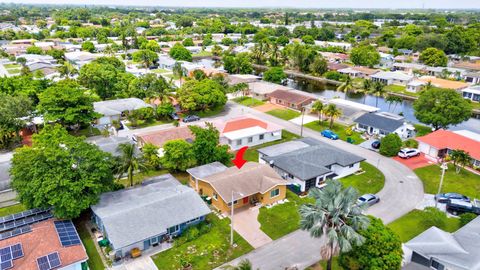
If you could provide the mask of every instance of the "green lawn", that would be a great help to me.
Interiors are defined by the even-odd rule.
[[[463,169],[461,169],[459,174],[456,173],[455,167],[450,163],[447,170],[446,170],[441,193],[448,192],[457,192],[473,198],[480,198],[480,175],[475,174]],[[433,194],[437,193],[442,171],[438,165],[431,165],[426,167],[420,168],[414,170],[417,175],[423,182],[425,193]]]
[[[301,115],[301,113],[299,112],[288,109],[275,109],[267,112],[266,113],[276,117],[287,121],[297,117]]]
[[[4,68],[7,69],[20,69],[21,67],[21,65],[17,64],[4,64]]]
[[[142,128],[159,125],[167,124],[172,122],[174,120],[168,119],[169,120],[162,119],[160,120],[152,120],[148,121],[138,120],[136,126],[132,126],[131,123],[128,123],[127,126],[132,129],[137,129]]]
[[[69,133],[75,136],[84,136],[86,137],[97,136],[101,135],[101,133],[99,129],[95,128],[86,128],[79,130],[76,132],[72,131]]]
[[[187,242],[184,235],[175,240],[174,247],[151,257],[159,270],[168,269],[182,269],[180,262],[183,260],[190,262],[193,269],[212,269],[236,258],[253,250],[253,248],[239,235],[235,231],[234,236],[234,243],[238,246],[234,247],[230,247],[230,219],[226,218],[221,220],[213,214],[207,215],[207,220],[211,225],[210,231],[203,234],[191,241]]]
[[[151,70],[151,72],[159,74],[165,74],[163,73],[173,72],[170,70],[165,69],[157,68],[159,69],[155,69]]]
[[[348,136],[354,140],[354,144],[359,144],[365,140],[361,138],[361,134],[354,131],[350,137],[346,133],[347,126],[338,123],[334,123],[333,127],[331,130],[337,134],[341,140],[347,141]],[[305,124],[305,127],[309,128],[313,130],[321,132],[322,131],[326,129],[330,129],[328,120],[324,120],[321,124],[317,121],[315,121]]]
[[[88,257],[89,258],[87,262],[90,270],[101,270],[105,269],[105,267],[102,261],[100,256],[101,256],[95,246],[94,241],[91,236],[82,222],[76,222],[76,228],[79,235],[87,253]]]
[[[192,57],[208,57],[213,56],[212,52],[205,51],[201,51],[201,52],[194,54],[192,54]]]
[[[16,204],[14,205],[1,208],[0,209],[0,217],[1,217],[12,214],[24,211],[26,208],[24,205],[20,204]]]
[[[144,172],[138,173],[133,176],[134,185],[142,183],[145,180],[149,178],[169,173],[169,171],[167,170],[152,170]],[[184,172],[173,172],[172,175],[183,184],[187,184],[188,182],[188,177],[189,179],[188,173]],[[126,187],[130,186],[130,184],[127,178],[123,178],[115,181],[125,186]]]
[[[366,162],[362,162],[361,167],[365,172],[361,174],[357,175],[351,175],[340,179],[340,182],[346,187],[351,186],[357,189],[360,195],[370,193],[374,194],[379,192],[383,188],[385,180],[384,174],[374,166]]]
[[[422,210],[412,210],[412,211],[391,223],[387,225],[389,227],[396,233],[398,234],[402,242],[407,242],[424,231],[428,229],[422,221],[426,218]],[[460,228],[460,220],[457,218],[445,218],[445,226],[441,227],[440,229],[450,232],[453,232]]]
[[[384,89],[388,92],[391,92],[398,93],[414,97],[418,97],[419,95],[419,93],[417,93],[406,91],[406,87],[404,86],[399,85],[395,85],[391,84],[393,85],[386,85]]]
[[[262,101],[254,98],[252,97],[248,97],[244,96],[242,97],[238,97],[233,99],[233,101],[239,104],[249,107],[254,107],[259,106],[264,104],[266,103]]]
[[[22,73],[21,72],[21,70],[19,69],[7,69],[7,71],[8,73],[13,75],[18,74]]]
[[[217,107],[208,109],[204,111],[201,111],[193,112],[190,114],[194,114],[202,118],[214,116],[222,112],[224,108],[224,106],[219,106]]]
[[[300,206],[306,203],[312,203],[314,199],[307,197],[301,198],[289,190],[288,189],[286,198],[290,201],[283,204],[279,204],[272,207],[271,208],[261,207],[258,219],[261,225],[261,230],[267,234],[271,238],[275,240],[287,234],[299,229],[300,216],[298,210]]]
[[[244,155],[244,159],[248,161],[258,162],[258,159],[259,155],[257,151],[257,149],[281,143],[299,138],[301,137],[293,133],[289,132],[285,130],[282,130],[282,139],[280,140],[269,142],[253,147],[249,147],[245,153]]]
[[[419,124],[414,124],[414,126],[416,130],[416,136],[418,137],[426,135],[432,132],[432,128],[428,126],[426,126]]]

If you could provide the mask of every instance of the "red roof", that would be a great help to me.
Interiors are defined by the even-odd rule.
[[[239,130],[257,126],[267,129],[268,125],[268,124],[264,122],[257,119],[251,118],[243,118],[245,119],[240,119],[227,122],[222,132],[223,133]]]
[[[51,219],[31,225],[32,231],[27,233],[23,234],[0,241],[0,248],[18,244],[22,245],[24,256],[20,258],[13,260],[13,269],[24,270],[38,270],[37,258],[47,255],[51,253],[58,252],[61,264],[60,268],[62,268],[75,263],[86,261],[88,258],[85,250],[82,244],[65,247],[64,248],[60,242],[59,237],[56,231],[54,223],[55,219]]]
[[[480,160],[480,142],[474,140],[456,133],[450,131],[444,130],[438,130],[436,131],[424,136],[416,138],[417,141],[425,143],[437,149],[441,149],[462,150],[469,153],[470,156],[475,159]]]

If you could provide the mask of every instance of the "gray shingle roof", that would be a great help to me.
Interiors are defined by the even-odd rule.
[[[115,250],[166,232],[168,228],[208,214],[210,210],[197,193],[192,189],[179,183],[171,174],[166,174],[149,179],[140,186],[102,194],[99,203],[92,207],[93,212],[102,220],[109,239]]]
[[[212,163],[211,163],[192,168],[186,170],[189,174],[196,178],[202,178],[221,172],[222,172],[229,168],[217,161]]]
[[[405,120],[396,119],[379,114],[375,113],[365,113],[353,121],[355,122],[364,125],[373,127],[389,132],[393,132],[398,128],[403,125],[404,121]]]
[[[276,145],[276,147],[279,151],[274,152],[272,148],[266,152],[279,154],[277,155],[263,157],[264,160],[283,170],[293,175],[301,180],[307,180],[331,172],[331,170],[327,167],[336,164],[343,166],[348,166],[364,160],[366,159],[340,149],[310,138],[305,138],[298,141],[308,145],[308,147],[301,146],[300,148],[286,152],[281,151],[282,148],[289,148],[289,142]],[[265,153],[264,149],[260,149],[259,153]]]

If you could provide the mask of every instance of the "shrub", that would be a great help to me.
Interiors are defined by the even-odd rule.
[[[153,119],[155,115],[154,110],[153,108],[149,107],[144,107],[146,108],[141,108],[134,111],[131,113],[135,116],[134,117],[140,120],[145,120],[147,121]]]
[[[347,127],[345,130],[345,134],[348,136],[352,136],[353,134],[353,132],[352,127]]]
[[[426,207],[423,213],[424,217],[422,221],[422,224],[427,228],[431,228],[429,227],[435,226],[439,228],[445,228],[447,217],[446,213],[434,207]]]
[[[342,74],[336,71],[329,71],[325,73],[324,74],[325,78],[329,79],[330,80],[341,81],[343,80],[345,76]]]
[[[192,241],[196,239],[200,236],[200,232],[198,228],[196,227],[190,227],[185,234],[185,237],[187,242]]]
[[[412,148],[418,148],[418,141],[417,141],[413,139],[409,139],[405,141],[403,142],[405,143],[403,143],[405,147]]]
[[[390,133],[381,139],[380,150],[380,154],[390,157],[397,155],[402,146],[402,142],[399,136],[395,133]]]
[[[459,216],[460,218],[460,226],[464,226],[477,217],[477,215],[473,213],[464,213]]]

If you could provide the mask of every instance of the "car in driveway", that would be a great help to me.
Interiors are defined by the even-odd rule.
[[[196,115],[189,115],[185,117],[184,116],[183,122],[187,123],[188,122],[192,122],[200,120],[200,117]]]
[[[379,149],[381,144],[382,143],[378,140],[375,140],[375,141],[371,143],[371,147],[374,149]]]
[[[451,199],[447,202],[446,207],[446,211],[454,215],[459,215],[465,213],[473,213],[479,215],[480,213],[480,203],[475,199],[474,198],[473,202],[468,202],[463,200],[455,199]]]
[[[324,137],[334,140],[340,139],[339,138],[339,136],[335,133],[333,131],[326,129],[328,130],[325,130],[321,131],[321,135]]]
[[[420,155],[420,151],[416,149],[412,148],[403,148],[398,152],[398,156],[401,158],[406,159],[413,157],[418,156]]]
[[[380,200],[380,199],[377,195],[373,194],[365,194],[360,197],[359,197],[357,201],[357,205],[362,206],[360,205],[365,205],[370,206],[375,204],[379,202]]]
[[[434,198],[435,198],[435,200],[441,203],[446,203],[450,200],[462,200],[468,202],[470,202],[470,200],[467,196],[457,193],[443,193],[439,194],[436,194]]]

